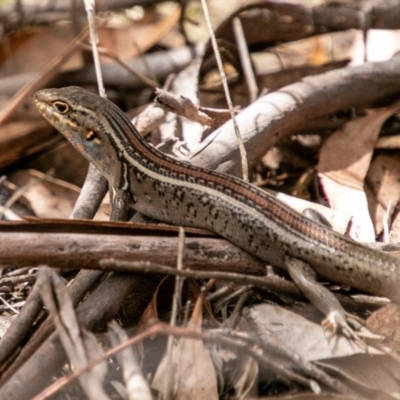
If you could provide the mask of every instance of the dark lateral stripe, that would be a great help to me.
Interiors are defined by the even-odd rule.
[[[255,208],[269,220],[279,225],[293,236],[303,240],[309,240],[324,247],[336,248],[347,253],[352,253],[352,256],[364,260],[367,256],[364,247],[321,225],[307,219],[272,196],[237,178],[211,171],[207,171],[201,168],[175,160],[163,154],[146,142],[136,130],[123,112],[117,106],[108,109],[104,116],[113,130],[114,140],[120,142],[115,144],[115,148],[123,148],[127,164],[138,163],[157,174],[174,179],[177,185],[182,181],[189,181],[189,178],[181,179],[192,174],[196,179],[193,188],[199,190],[196,186],[207,186],[207,182],[213,182],[213,189],[225,194],[229,189],[231,197],[242,203]],[[147,167],[151,164],[152,168]],[[133,150],[137,149],[138,153]]]

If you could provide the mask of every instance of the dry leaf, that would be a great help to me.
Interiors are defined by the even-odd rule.
[[[256,386],[258,382],[259,374],[258,362],[252,357],[242,352],[237,355],[237,361],[235,370],[231,379],[232,381],[232,385],[235,391],[236,398],[240,399],[244,399],[251,390]]]
[[[37,71],[46,66],[60,51],[64,47],[72,40],[75,35],[74,29],[71,24],[53,24],[52,26],[29,28],[17,31],[13,34],[4,37],[0,53],[0,76],[6,76],[30,72]],[[63,70],[82,67],[82,61],[80,56],[77,54],[63,64]],[[7,49],[8,53],[3,50]]]
[[[78,187],[67,182],[46,175],[41,172],[33,170],[18,170],[10,175],[10,180],[20,188],[35,183],[24,194],[31,204],[31,206],[37,216],[41,218],[68,219],[71,213],[80,191]],[[109,219],[107,212],[107,206],[108,198],[107,196],[96,215],[96,220],[101,220],[105,221]]]
[[[257,333],[262,337],[266,331],[274,333],[281,342],[286,344],[289,349],[307,360],[318,360],[326,358],[347,356],[365,351],[356,346],[343,336],[339,335],[330,344],[323,330],[319,324],[314,323],[299,315],[280,307],[267,304],[261,304],[245,309],[244,316],[250,326],[253,333]]]
[[[379,309],[371,314],[367,320],[366,323],[367,328],[372,332],[385,337],[385,344],[389,346],[392,350],[398,350],[400,347],[400,311],[397,305],[391,303]]]
[[[366,180],[367,186],[366,194],[368,199],[369,209],[375,226],[376,234],[382,233],[384,219],[390,218],[396,210],[396,206],[400,199],[400,158],[398,154],[378,154],[373,160],[369,169]],[[391,240],[399,235],[398,227],[396,230],[391,232]]]
[[[12,122],[4,124],[0,128],[0,168],[3,168],[23,158],[36,153],[52,145],[56,142],[61,140],[61,137],[54,136],[52,127],[44,121],[22,121],[20,122]]]
[[[10,175],[10,181],[20,187],[30,185],[35,182],[24,194],[26,198],[30,201],[32,207],[36,215],[40,218],[48,218],[67,219],[71,213],[80,191],[78,187],[48,176],[38,171],[32,170],[20,170]]]
[[[321,366],[331,375],[334,375],[343,382],[357,388],[357,392],[365,394],[363,398],[368,399],[391,400],[397,398],[400,391],[399,376],[400,366],[398,361],[389,355],[357,354],[349,357],[329,359],[317,364]]]
[[[202,342],[190,339],[183,338],[172,346],[172,355],[165,354],[158,368],[152,383],[152,387],[156,389],[162,394],[165,400],[168,396],[166,392],[168,384],[168,379],[172,379],[173,397],[176,400],[215,400],[219,399],[217,383],[215,370],[209,353]],[[201,331],[202,313],[202,296],[199,296],[191,318],[188,324],[188,329],[197,331]]]
[[[102,47],[108,48],[117,54],[122,59],[133,58],[145,52],[154,46],[170,31],[175,27],[178,22],[180,17],[181,7],[177,5],[173,7],[171,13],[159,21],[151,23],[144,23],[137,22],[133,25],[126,28],[110,28],[106,27],[99,29],[99,40]]]
[[[367,174],[375,145],[383,122],[398,109],[400,105],[396,104],[389,108],[377,111],[369,111],[367,115],[350,122],[330,136],[321,150],[319,162],[317,168],[326,195],[332,208],[345,211],[353,216],[353,223],[349,234],[356,240],[370,242],[375,241],[375,231],[370,216],[366,196],[364,190],[364,180]]]

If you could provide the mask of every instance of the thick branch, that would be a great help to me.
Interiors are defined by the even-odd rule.
[[[62,268],[74,268],[95,269],[100,267],[100,261],[107,258],[118,257],[119,260],[130,260],[156,262],[171,266],[176,266],[178,243],[177,237],[149,236],[125,236],[98,234],[76,233],[32,233],[28,232],[12,233],[0,232],[0,241],[2,248],[0,254],[0,264],[35,265],[45,264]],[[199,238],[187,237],[184,257],[185,267],[194,269],[228,271],[252,274],[263,274],[265,271],[262,263],[223,239]]]
[[[346,68],[307,78],[264,96],[252,104],[236,117],[238,122],[251,166],[269,149],[282,139],[296,133],[298,127],[305,127],[310,120],[345,109],[356,107],[367,107],[378,101],[400,93],[400,56],[398,55],[389,61],[378,63],[369,63],[350,68]],[[232,122],[228,121],[211,135],[194,151],[191,161],[193,164],[224,172],[238,175],[240,171],[240,161]]]

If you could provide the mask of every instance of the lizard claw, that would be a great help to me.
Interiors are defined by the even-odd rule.
[[[322,326],[329,344],[337,334],[339,330],[343,335],[349,339],[353,340],[357,345],[365,351],[367,348],[367,346],[363,339],[354,330],[349,324],[345,314],[334,311],[328,314],[328,316],[322,321]]]
[[[353,340],[358,346],[364,350],[367,350],[367,345],[364,340],[366,339],[373,340],[377,340],[381,341],[384,337],[372,333],[366,328],[364,320],[348,313],[342,313],[335,311],[333,311],[323,320],[322,327],[327,337],[329,343],[336,335],[339,331],[349,339]]]
[[[355,340],[356,342],[360,341],[360,338],[349,324],[345,315],[347,314],[336,311],[331,311],[323,321],[322,323],[322,327],[327,337],[329,343],[336,335],[340,331],[348,338]]]

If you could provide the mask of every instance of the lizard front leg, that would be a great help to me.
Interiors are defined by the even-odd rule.
[[[110,221],[126,221],[128,212],[129,206],[132,202],[132,199],[130,195],[127,191],[120,189],[114,190],[110,189],[110,195],[112,192],[111,205],[111,210]]]

